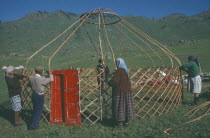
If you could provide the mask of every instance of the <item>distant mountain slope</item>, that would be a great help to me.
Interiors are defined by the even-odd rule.
[[[0,44],[1,52],[7,52],[21,51],[21,53],[30,53],[35,50],[39,46],[43,45],[50,41],[78,19],[80,16],[72,13],[68,13],[61,11],[57,11],[50,13],[38,11],[38,12],[29,14],[22,18],[18,20],[8,22],[4,22],[0,24]],[[210,33],[210,10],[209,10],[194,16],[187,16],[180,14],[172,14],[168,16],[158,19],[151,19],[143,17],[131,16],[125,16],[121,18],[123,18],[143,31],[154,38],[160,41],[164,44],[169,45],[173,42],[176,42],[182,40],[190,40],[209,39]],[[83,32],[77,31],[78,35],[83,35]],[[79,39],[73,43],[78,44],[81,39]]]
[[[0,38],[1,48],[5,48],[5,47],[9,48],[20,47],[24,50],[30,49],[37,46],[38,45],[42,45],[46,43],[62,32],[65,29],[77,19],[77,15],[65,13],[61,11],[57,11],[52,13],[40,12],[41,11],[38,12],[29,14],[19,20],[2,23],[0,25]]]
[[[197,39],[195,40],[204,39],[209,39],[210,33],[210,10],[206,11],[194,16],[187,16],[180,14],[172,14],[168,16],[158,19],[151,19],[143,17],[125,17],[128,21],[132,23],[136,26],[140,28],[145,32],[155,38],[167,44],[171,42],[171,41],[186,40]]]

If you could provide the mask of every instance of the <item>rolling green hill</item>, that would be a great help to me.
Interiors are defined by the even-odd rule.
[[[64,31],[68,27],[81,17],[80,16],[72,13],[68,13],[61,11],[57,11],[50,13],[38,11],[38,12],[29,14],[22,18],[18,20],[0,23],[0,57],[1,65],[6,65],[15,63],[18,64],[24,64],[27,58],[39,48],[44,45]],[[209,10],[193,16],[187,16],[180,14],[172,14],[162,18],[156,19],[152,19],[144,17],[131,16],[127,16],[121,17],[140,29],[163,44],[167,46],[171,46],[194,45],[192,44],[199,45],[200,41],[208,40],[210,35],[210,10]],[[53,62],[58,62],[61,64],[53,66],[59,67],[59,68],[68,66],[68,64],[77,65],[81,67],[90,66],[94,66],[91,64],[86,64],[88,61],[97,60],[97,55],[93,48],[92,44],[88,37],[87,33],[84,30],[83,26],[77,30],[70,41],[59,52],[54,59]],[[54,49],[54,48],[61,43],[55,42],[48,48],[39,54],[39,58],[35,59],[32,64],[36,64],[38,62],[44,62],[47,57]],[[111,35],[111,43],[116,46],[120,44],[115,41],[119,39],[114,32],[113,28],[107,28]],[[98,27],[90,24],[87,28],[89,32],[94,32],[90,34],[96,38],[91,38],[96,41],[97,32],[94,30]],[[139,56],[144,56],[136,53],[136,49],[130,49],[126,46],[125,48],[128,53],[133,53],[132,55],[136,56],[135,60]],[[65,39],[68,35],[64,35],[59,41],[60,42]],[[115,47],[114,50],[118,52],[120,48]],[[120,53],[124,53],[124,51],[120,51],[118,56],[122,56]],[[130,44],[123,41],[124,45],[128,45]]]
[[[37,49],[37,46],[43,45],[48,42],[60,33],[62,32],[69,26],[78,19],[79,19],[79,15],[74,14],[70,13],[66,13],[62,11],[57,11],[50,13],[38,11],[38,12],[29,14],[22,18],[18,20],[8,22],[4,22],[0,24],[0,44],[1,52],[14,52],[29,53]],[[210,33],[210,10],[209,10],[193,16],[187,16],[180,14],[172,14],[168,16],[162,18],[156,19],[152,19],[143,17],[131,16],[124,16],[123,18],[140,29],[154,38],[162,42],[163,44],[168,45],[178,42],[181,40],[192,40],[209,39]],[[77,30],[77,35],[84,36],[83,32]]]

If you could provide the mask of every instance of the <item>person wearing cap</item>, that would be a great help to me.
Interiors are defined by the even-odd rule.
[[[200,66],[200,64],[197,57],[193,56],[193,60],[196,64],[199,68]]]
[[[20,80],[24,80],[27,78],[23,75],[20,75],[13,72],[14,68],[15,67],[10,66],[6,68],[5,73],[6,73],[5,77],[6,83],[8,87],[8,90],[11,103],[13,111],[14,111],[14,126],[19,126],[23,125],[21,123],[21,119],[20,115],[22,107],[21,102],[21,85]]]
[[[190,92],[194,93],[194,104],[198,104],[199,100],[199,94],[201,93],[202,83],[201,78],[199,74],[199,68],[196,63],[195,64],[194,58],[193,56],[189,56],[188,59],[189,63],[187,63],[181,66],[180,69],[181,70],[182,70],[188,73],[188,86],[187,90]]]
[[[39,119],[40,121],[41,117],[44,105],[44,86],[48,84],[53,81],[52,69],[51,71],[49,68],[49,78],[42,77],[41,75],[43,75],[44,71],[44,70],[41,66],[37,66],[35,69],[35,75],[29,77],[29,86],[31,87],[32,91],[32,100],[34,114],[33,112],[32,122],[31,124],[28,128],[28,130],[36,130],[38,127]]]

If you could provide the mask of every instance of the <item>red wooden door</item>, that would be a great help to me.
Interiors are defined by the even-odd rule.
[[[62,109],[63,105],[62,107],[62,95],[61,97],[63,90],[64,92],[63,86],[62,88],[63,78],[64,74],[58,71],[53,71],[54,80],[51,84],[51,89],[50,102],[51,100],[50,105],[50,122],[63,122],[62,111],[63,113]]]
[[[50,123],[52,124],[56,124],[73,125],[71,126],[77,125],[81,125],[81,118],[79,104],[79,93],[78,95],[79,90],[78,77],[78,73],[77,69],[72,69],[74,70],[57,70],[53,71],[54,79],[54,80],[51,85],[51,102]]]
[[[78,72],[75,68],[75,70],[71,70],[67,71],[65,76],[66,78],[66,83],[65,100],[65,120],[66,122],[70,122],[74,124],[76,124],[82,119],[80,119],[79,98],[79,93],[78,76]]]

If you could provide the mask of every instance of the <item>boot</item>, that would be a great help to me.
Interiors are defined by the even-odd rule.
[[[22,126],[23,124],[21,122],[20,115],[20,111],[16,111],[15,113],[14,111],[14,124],[15,128],[17,126]]]
[[[122,130],[123,128],[123,122],[118,122],[116,128],[118,130]]]
[[[197,105],[199,101],[199,97],[194,97],[194,105]]]
[[[128,121],[127,121],[123,122],[124,127],[125,126],[128,126],[129,125]]]

